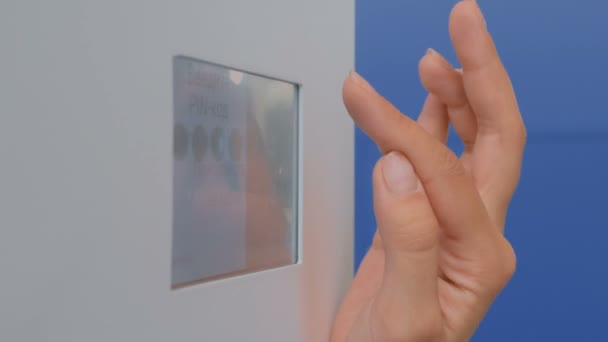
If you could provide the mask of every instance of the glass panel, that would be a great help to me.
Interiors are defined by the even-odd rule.
[[[174,288],[200,282],[292,264],[296,262],[297,156],[298,87],[294,84],[257,75],[178,55],[173,61],[174,83],[174,147],[172,284]]]

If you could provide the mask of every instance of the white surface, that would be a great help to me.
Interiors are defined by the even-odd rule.
[[[0,114],[0,151],[2,170],[0,176],[0,341],[325,341],[339,301],[352,277],[353,129],[340,101],[341,81],[353,64],[354,9],[352,1],[293,0],[229,1],[13,1],[0,2]],[[172,153],[172,56],[178,54],[196,57],[302,84],[300,203],[301,264],[171,291]]]

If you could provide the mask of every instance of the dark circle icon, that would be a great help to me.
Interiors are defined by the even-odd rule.
[[[224,151],[224,145],[223,141],[224,133],[221,127],[217,127],[213,130],[211,140],[211,146],[214,157],[217,161],[219,161],[223,159]]]
[[[193,133],[192,140],[192,147],[194,158],[197,162],[201,162],[205,156],[208,144],[208,137],[204,127],[199,125],[195,129]]]
[[[238,161],[241,159],[243,147],[242,144],[242,139],[241,135],[237,129],[233,128],[231,133],[230,140],[230,151],[231,159],[234,161]]]
[[[174,144],[173,148],[174,158],[177,160],[182,160],[185,156],[187,152],[188,148],[188,133],[186,129],[182,124],[179,123],[174,125]]]

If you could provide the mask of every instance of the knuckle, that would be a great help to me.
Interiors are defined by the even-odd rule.
[[[527,141],[527,130],[521,114],[517,111],[517,115],[513,116],[506,124],[505,130],[502,132],[507,140],[506,143],[516,144],[518,146],[524,147]]]
[[[512,125],[512,129],[511,131],[513,140],[522,146],[526,145],[527,137],[527,130],[524,122],[520,114],[518,114]]]
[[[528,136],[527,129],[522,119],[520,123],[519,134],[519,138],[522,145],[523,146],[525,146],[527,142]]]
[[[452,151],[443,146],[442,145],[438,155],[440,159],[439,168],[438,172],[442,175],[462,176],[466,174],[466,171],[460,160],[456,157]]]
[[[503,285],[507,283],[513,276],[516,270],[517,259],[516,254],[511,244],[505,240],[505,246],[502,253],[503,255],[501,259],[501,266],[502,264],[501,270],[500,279]]]
[[[400,249],[415,252],[429,250],[438,244],[438,234],[436,228],[419,226],[417,227],[407,227],[404,229],[390,233],[386,243],[390,243]]]
[[[501,291],[513,276],[516,270],[516,255],[514,250],[510,243],[505,238],[501,238],[493,257],[489,258],[487,263],[484,268],[491,272],[491,280],[488,290],[494,295]]]
[[[472,281],[469,286],[473,291],[481,295],[485,298],[494,298],[503,289],[513,276],[516,270],[516,265],[517,261],[515,252],[513,248],[506,238],[502,235],[498,236],[495,235],[493,238],[485,240],[486,242],[478,249],[474,253],[473,262],[460,269],[470,276]]]
[[[436,218],[424,193],[419,192],[413,194],[404,201],[395,203],[385,208],[382,216],[378,217],[379,225],[382,234],[386,237],[385,242],[396,245],[401,249],[412,251],[418,251],[427,250],[433,247],[438,243],[439,237],[439,230]]]
[[[438,179],[446,177],[461,177],[466,175],[466,170],[463,164],[453,152],[444,145],[438,145],[433,154],[435,158],[436,166],[435,171],[427,175],[419,175],[423,184],[427,185]]]

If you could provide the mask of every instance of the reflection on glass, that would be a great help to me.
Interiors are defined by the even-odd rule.
[[[172,287],[179,287],[198,282],[288,265],[296,262],[297,134],[298,89],[296,85],[180,56],[174,58],[174,170],[172,276]]]
[[[204,126],[197,125],[193,132],[192,143],[192,150],[194,158],[197,162],[201,162],[205,156],[206,151],[207,147],[207,135]]]

